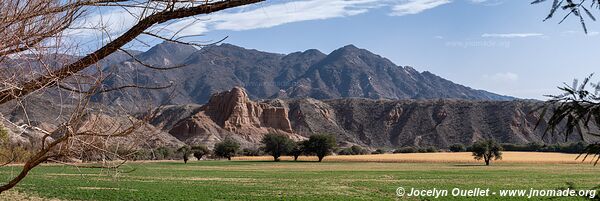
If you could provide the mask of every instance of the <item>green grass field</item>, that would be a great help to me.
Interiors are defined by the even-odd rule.
[[[590,188],[600,183],[600,168],[587,164],[522,164],[498,163],[488,167],[475,164],[431,163],[388,163],[366,162],[328,162],[318,163],[312,162],[228,161],[196,161],[186,164],[176,161],[171,162],[128,163],[120,171],[134,170],[127,173],[96,169],[81,169],[65,166],[45,166],[35,169],[26,180],[17,186],[16,191],[24,194],[47,198],[57,198],[63,200],[421,200],[425,198],[416,198],[398,197],[395,192],[398,187],[432,189],[472,188],[509,189],[555,189],[566,186],[565,182],[573,182],[582,188]],[[0,167],[0,178],[4,181],[12,175],[16,174],[19,167]],[[438,200],[507,200],[507,198],[493,197],[473,199],[457,197],[445,197]],[[532,199],[522,198],[519,200],[540,200],[540,198]],[[580,198],[558,199],[559,200],[577,200]]]

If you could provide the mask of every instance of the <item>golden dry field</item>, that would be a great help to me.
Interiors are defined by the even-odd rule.
[[[470,152],[450,153],[452,152],[442,152],[438,153],[417,153],[395,154],[365,155],[338,155],[325,157],[324,161],[339,162],[382,162],[405,163],[482,163],[482,161],[474,160]],[[503,152],[503,156],[502,160],[493,161],[492,163],[536,163],[559,164],[569,164],[582,163],[582,159],[577,159],[578,154],[551,153],[543,152]],[[259,161],[272,160],[272,156],[257,156],[255,157],[235,157],[231,160],[248,161]],[[317,161],[316,157],[300,156],[299,161]],[[280,159],[282,160],[290,161],[294,158],[285,156]]]

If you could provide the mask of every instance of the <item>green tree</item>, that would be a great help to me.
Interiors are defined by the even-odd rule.
[[[184,163],[187,163],[188,159],[189,161],[189,156],[191,153],[191,149],[190,147],[186,145],[187,146],[183,146],[178,149],[177,152],[182,154],[182,157],[184,161]]]
[[[489,165],[492,159],[497,160],[502,159],[502,148],[499,143],[498,144],[495,140],[489,139],[487,140],[482,140],[474,143],[471,149],[474,157],[477,160],[484,160],[486,165]]]
[[[214,152],[216,156],[226,158],[231,161],[231,157],[235,156],[235,155],[238,151],[240,147],[240,144],[235,139],[228,137],[227,137],[222,142],[215,144]]]
[[[303,154],[304,154],[305,150],[305,143],[306,145],[308,141],[300,141],[298,142],[294,142],[294,145],[290,153],[293,157],[295,162],[296,160],[297,162],[298,157]]]
[[[264,151],[272,156],[273,156],[275,162],[279,161],[279,156],[287,154],[291,152],[291,151],[294,147],[294,142],[287,137],[287,136],[279,134],[270,133],[266,135],[265,135],[261,141],[262,144],[263,142],[264,147],[262,148]]]
[[[311,136],[306,144],[306,149],[307,153],[316,155],[318,157],[318,161],[321,162],[324,157],[331,154],[333,150],[336,146],[336,140],[334,136],[326,134],[316,134]]]
[[[191,147],[191,149],[192,153],[197,160],[199,160],[205,155],[206,155],[210,154],[210,150],[204,145],[198,145]]]

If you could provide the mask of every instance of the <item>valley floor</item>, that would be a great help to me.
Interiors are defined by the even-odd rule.
[[[36,197],[65,200],[419,200],[423,198],[396,195],[396,190],[400,187],[407,189],[462,189],[489,188],[493,191],[506,190],[527,190],[531,189],[550,190],[567,187],[566,182],[573,182],[578,189],[588,189],[600,184],[600,167],[575,161],[576,155],[540,153],[524,153],[506,152],[503,160],[490,166],[482,166],[480,162],[469,160],[469,153],[400,154],[357,156],[337,156],[327,157],[323,163],[311,162],[314,158],[303,158],[297,162],[290,161],[270,162],[268,157],[237,158],[233,161],[195,161],[185,164],[179,161],[144,162],[132,162],[125,165],[118,171],[50,165],[36,168],[25,181],[10,193],[0,195],[0,200],[9,196],[19,196],[30,195]],[[447,196],[438,200],[507,200],[507,197],[501,197],[495,196],[470,198]],[[5,181],[20,169],[16,166],[0,168],[0,180]],[[550,197],[510,197],[511,200],[546,200]],[[372,160],[377,162],[364,162],[359,158],[377,158]],[[557,200],[583,200],[571,197]],[[519,157],[530,159],[529,164]]]

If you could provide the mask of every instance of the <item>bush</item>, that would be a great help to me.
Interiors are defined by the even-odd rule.
[[[465,146],[462,144],[456,143],[458,144],[453,144],[449,146],[449,150],[452,152],[465,152],[466,150]]]
[[[564,144],[559,144],[545,145],[535,142],[525,144],[515,144],[505,143],[501,144],[503,150],[508,151],[534,152],[550,152],[573,153],[583,153],[586,147],[587,147],[587,143],[583,142],[572,143]]]
[[[324,134],[316,134],[311,136],[310,136],[309,140],[305,143],[305,152],[309,154],[313,154],[317,156],[319,160],[320,163],[324,157],[331,154],[336,145],[336,141],[334,137],[332,135]]]
[[[347,148],[345,148],[338,152],[339,155],[364,155],[368,153],[369,152],[365,149],[359,146],[355,145],[352,146]]]
[[[410,147],[403,147],[395,150],[394,153],[417,153],[418,150],[414,147],[408,146]]]
[[[154,151],[154,159],[159,160],[172,159],[175,157],[173,157],[175,152],[173,148],[165,147],[160,147],[155,150]]]
[[[429,153],[433,153],[438,152],[438,149],[436,147],[430,146],[428,147],[426,147],[426,152]]]
[[[273,156],[275,162],[279,161],[279,157],[288,153],[291,152],[294,147],[294,142],[284,135],[271,133],[266,135],[265,135],[261,141],[262,144],[263,142],[264,147],[262,148],[264,151],[272,156]]]
[[[373,154],[385,154],[386,152],[386,151],[382,149],[378,149],[370,153]]]
[[[262,151],[260,149],[254,148],[245,148],[241,151],[240,155],[245,156],[259,156],[264,155]]]
[[[426,147],[422,147],[418,148],[417,152],[422,153],[433,153],[438,151],[437,148],[430,146]]]
[[[228,158],[226,159],[231,160],[231,157],[235,156],[239,149],[240,148],[240,144],[235,139],[228,137],[223,140],[223,141],[216,144],[215,145],[214,152],[217,157]]]

